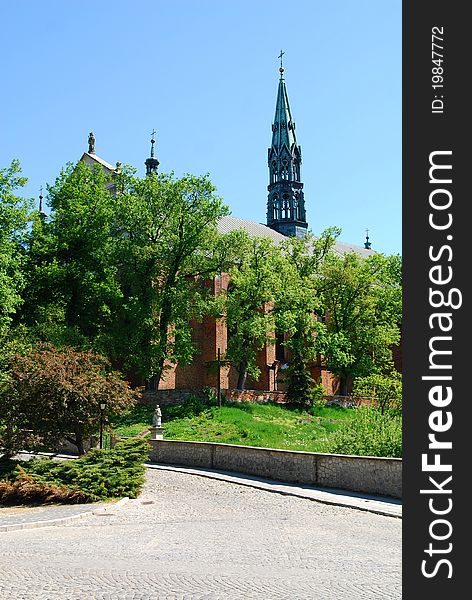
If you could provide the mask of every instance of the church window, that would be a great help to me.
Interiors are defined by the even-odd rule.
[[[288,193],[286,192],[282,195],[283,201],[283,207],[284,217],[282,218],[288,219],[289,217],[289,211],[290,205],[289,201],[290,197]]]
[[[284,334],[280,332],[276,332],[276,340],[275,346],[276,360],[280,361],[281,362],[285,362],[285,349],[283,343],[284,345]]]

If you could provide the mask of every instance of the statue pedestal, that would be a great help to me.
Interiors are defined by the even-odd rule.
[[[162,440],[163,436],[164,428],[160,426],[159,427],[155,426],[151,426],[150,429],[151,435],[151,439],[156,440]]]

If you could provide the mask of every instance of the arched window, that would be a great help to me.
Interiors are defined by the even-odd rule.
[[[284,193],[283,196],[283,205],[284,217],[282,218],[288,219],[289,217],[289,195],[288,193]]]
[[[274,194],[272,198],[272,216],[273,220],[278,220],[279,216],[278,203],[278,195]]]

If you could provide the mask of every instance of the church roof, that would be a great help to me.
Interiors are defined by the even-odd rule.
[[[286,239],[284,235],[263,224],[231,216],[223,216],[218,223],[218,229],[219,233],[228,233],[241,229],[248,233],[251,237],[270,237],[274,242],[279,243]],[[340,255],[352,252],[362,257],[366,257],[375,253],[375,251],[366,249],[360,246],[339,241],[334,244],[334,251]]]
[[[84,152],[80,160],[86,162],[87,164],[91,164],[95,162],[101,165],[105,168],[113,172],[116,170],[116,166],[114,166],[109,163],[95,154]]]

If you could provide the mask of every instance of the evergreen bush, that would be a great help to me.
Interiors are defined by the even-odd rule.
[[[137,497],[143,485],[145,469],[144,463],[148,455],[148,444],[145,440],[133,438],[120,442],[112,450],[91,450],[87,455],[72,461],[57,461],[47,458],[35,459],[21,463],[13,474],[8,474],[4,487],[5,493],[21,497],[22,481],[37,487],[36,495],[38,502],[42,497],[45,501],[78,502],[105,500],[127,496],[131,498]],[[23,486],[26,491],[23,495],[24,501],[32,501],[28,486]],[[56,488],[56,494],[47,494],[51,487]],[[44,494],[39,491],[40,487],[44,487]]]

